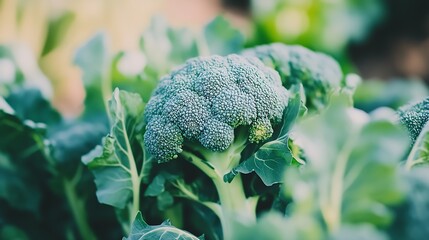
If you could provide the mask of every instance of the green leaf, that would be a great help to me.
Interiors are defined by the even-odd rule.
[[[294,205],[291,211],[295,214],[314,214],[314,216],[321,216],[330,231],[335,232],[343,223],[352,224],[368,223],[377,226],[385,226],[391,223],[393,216],[390,206],[400,203],[403,199],[404,190],[400,182],[397,166],[406,150],[408,145],[407,133],[401,128],[388,121],[382,120],[371,120],[367,114],[359,110],[347,107],[348,101],[347,96],[343,95],[334,99],[331,106],[318,116],[308,118],[298,124],[294,131],[295,143],[302,148],[308,162],[300,172],[291,168],[286,172],[286,188],[288,193],[294,200]]]
[[[110,134],[103,139],[103,146],[98,146],[93,150],[82,158],[83,163],[87,165],[94,175],[97,188],[97,196],[100,202],[111,205],[115,207],[123,209],[129,204],[131,199],[136,203],[140,186],[140,182],[142,177],[138,171],[145,172],[148,166],[147,161],[148,156],[144,155],[140,144],[143,127],[143,120],[142,116],[144,105],[138,94],[130,93],[116,89],[113,94],[112,98],[109,102],[110,113],[113,125]],[[136,166],[141,163],[140,169]]]
[[[171,207],[174,202],[173,196],[177,193],[171,189],[167,189],[167,184],[175,182],[175,185],[181,186],[183,185],[177,185],[181,183],[179,179],[179,175],[178,175],[163,171],[162,171],[156,175],[152,181],[148,186],[144,194],[146,196],[156,197],[157,201],[158,209],[163,210],[168,209],[166,208]],[[182,184],[185,185],[187,184]]]
[[[232,53],[237,53],[242,50],[244,43],[244,38],[240,31],[232,26],[224,17],[218,16],[204,27],[204,36],[207,43],[207,47],[209,48],[210,54],[226,55]]]
[[[104,76],[106,72],[106,68],[108,67],[108,58],[107,43],[106,34],[99,32],[93,36],[90,40],[78,49],[75,55],[74,59],[74,63],[82,69],[83,73],[83,80],[85,86],[91,86],[99,84],[99,82]]]
[[[49,101],[44,97],[39,89],[33,88],[20,88],[16,91],[12,91],[10,95],[6,99],[7,101],[15,111],[15,115],[22,119],[31,120],[35,122],[41,122],[51,126],[58,124],[62,121],[61,115],[54,109]]]
[[[177,179],[179,176],[165,172],[160,172],[162,173],[157,174],[150,184],[148,186],[145,192],[145,196],[157,196],[166,191],[165,184],[169,181],[171,181]]]
[[[4,199],[13,207],[24,210],[34,211],[38,210],[41,196],[39,186],[39,182],[31,178],[42,169],[44,170],[45,166],[39,166],[45,161],[44,128],[44,124],[37,124],[31,121],[23,121],[14,115],[13,109],[0,96],[0,131],[3,135],[0,139],[0,198]]]
[[[407,169],[411,169],[412,167],[421,166],[426,166],[429,162],[429,123],[427,123],[424,127],[420,133],[413,146],[410,152],[406,161],[406,167]]]
[[[52,19],[50,19],[46,35],[46,39],[43,48],[42,55],[44,56],[53,50],[60,44],[64,41],[63,40],[67,35],[67,31],[69,31],[70,27],[75,19],[75,13],[74,13],[70,11],[66,11]]]
[[[198,56],[198,51],[195,38],[190,30],[186,29],[174,29],[168,26],[167,22],[161,17],[158,16],[153,18],[150,25],[142,35],[140,44],[143,52],[146,56],[148,63],[147,70],[151,69],[157,72],[157,77],[162,77],[160,76],[166,74],[175,66],[181,64],[189,58]]]
[[[87,107],[87,114],[91,112],[104,112],[104,102],[105,100],[103,94],[111,93],[109,78],[110,66],[110,61],[111,61],[108,49],[107,38],[104,33],[99,32],[86,43],[78,49],[74,57],[74,63],[82,70],[82,77],[86,92],[85,106]]]
[[[22,161],[29,157],[43,157],[45,148],[44,141],[45,125],[40,123],[35,123],[29,120],[23,121],[14,115],[14,111],[0,96],[0,131],[3,135],[0,139],[0,150],[6,152],[9,156],[13,157],[14,161]]]
[[[397,109],[402,106],[409,103],[420,101],[429,95],[429,90],[427,86],[424,82],[414,78],[412,81],[403,79],[389,81],[375,80],[363,81],[357,87],[353,97],[355,105],[358,108],[368,112],[372,111],[379,107],[385,106]]]
[[[196,41],[194,36],[190,30],[185,28],[177,29],[169,28],[167,34],[168,38],[173,46],[170,53],[171,61],[175,64],[173,65],[178,65],[184,63],[187,59],[198,56],[198,50]]]
[[[246,174],[254,172],[261,178],[265,185],[270,186],[276,183],[282,182],[284,170],[292,164],[293,157],[288,146],[289,136],[289,130],[299,115],[301,107],[301,98],[299,94],[295,94],[289,101],[289,103],[283,114],[283,125],[277,138],[262,145],[257,152],[237,166],[231,173],[226,175],[224,179],[230,183],[237,172]]]
[[[0,239],[14,239],[25,240],[30,239],[26,233],[21,229],[12,225],[5,225],[1,227],[0,228]]]
[[[36,186],[32,182],[31,177],[27,175],[24,171],[20,171],[4,154],[3,156],[0,150],[0,199],[4,199],[11,207],[23,210],[35,212],[38,210],[41,198],[41,194]]]
[[[60,125],[55,128],[51,128],[49,136],[50,148],[50,154],[56,164],[56,169],[61,172],[62,175],[69,178],[74,175],[79,167],[82,167],[81,157],[87,153],[102,142],[102,138],[109,132],[108,124],[101,119],[94,119],[91,121],[86,121],[76,120]]]
[[[172,239],[183,240],[203,240],[203,237],[197,237],[183,230],[177,228],[171,225],[171,224],[168,220],[159,225],[149,226],[143,219],[142,215],[139,211],[134,221],[132,226],[130,235],[126,239],[124,236],[123,240],[168,240]]]
[[[147,67],[145,54],[139,50],[134,51],[130,51],[122,52],[116,54],[112,61],[112,70],[111,74],[112,84],[114,88],[119,88],[122,90],[132,91],[140,94],[144,102],[148,102],[152,92],[157,85],[159,79],[158,73],[148,74],[151,68]]]

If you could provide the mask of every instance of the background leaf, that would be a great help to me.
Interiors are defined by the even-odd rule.
[[[86,114],[94,115],[97,114],[105,114],[104,101],[103,91],[108,91],[109,95],[111,92],[111,83],[109,82],[110,60],[108,49],[107,37],[104,33],[100,32],[96,34],[87,42],[78,49],[74,57],[74,63],[82,70],[82,77],[86,93],[85,106],[87,109]],[[108,86],[108,89],[102,89]]]
[[[273,240],[296,240],[319,239],[324,239],[324,236],[321,227],[317,222],[310,218],[290,219],[286,218],[280,214],[275,212],[271,212],[261,216],[255,224],[248,226],[236,222],[234,228],[234,239],[237,240],[258,239]]]
[[[140,46],[148,61],[145,71],[151,71],[157,73],[154,75],[158,78],[165,74],[167,74],[173,67],[183,63],[189,58],[198,56],[197,44],[194,36],[190,30],[186,29],[174,29],[169,27],[165,19],[158,16],[153,18],[149,26],[142,35],[140,42]]]
[[[401,206],[396,209],[396,222],[390,227],[389,232],[392,240],[398,240],[403,239],[414,240],[425,239],[429,234],[429,229],[426,224],[429,220],[429,168],[422,167],[424,168],[415,168],[410,171],[403,174],[403,181],[407,186],[407,194],[405,202]]]
[[[329,108],[321,114],[307,119],[299,123],[294,131],[295,141],[303,150],[308,160],[307,164],[299,172],[293,168],[287,169],[285,182],[287,192],[294,200],[294,204],[289,206],[289,210],[292,215],[313,215],[313,217],[320,217],[327,226],[330,232],[335,232],[340,229],[342,224],[369,224],[380,227],[388,226],[392,221],[394,216],[391,207],[402,202],[404,195],[404,189],[399,176],[397,166],[408,146],[408,139],[405,131],[401,128],[388,121],[378,120],[370,120],[367,114],[347,106],[346,96],[341,96],[336,98]]]
[[[159,225],[151,226],[146,223],[143,219],[142,215],[139,211],[133,223],[130,234],[128,238],[123,238],[123,240],[167,240],[171,239],[184,240],[202,240],[205,238],[199,238],[187,232],[174,227],[168,220]]]
[[[211,55],[212,54],[225,55],[233,53],[237,53],[241,51],[244,45],[244,38],[242,34],[235,28],[222,16],[218,16],[204,27],[204,36]]]
[[[35,122],[39,122],[44,123],[48,125],[52,125],[59,124],[62,120],[61,115],[52,107],[50,102],[43,96],[39,89],[33,88],[19,88],[9,94],[6,100],[15,111],[15,115],[22,119],[31,120]]]

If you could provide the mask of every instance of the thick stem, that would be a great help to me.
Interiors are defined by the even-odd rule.
[[[243,224],[250,224],[256,222],[256,213],[255,215],[256,202],[252,199],[247,199],[244,192],[242,180],[240,175],[237,175],[231,183],[227,183],[223,181],[223,175],[237,165],[232,165],[231,162],[236,162],[238,165],[238,161],[234,161],[240,156],[236,154],[245,147],[239,147],[237,148],[233,148],[233,150],[219,153],[212,153],[207,161],[206,161],[188,152],[181,153],[192,163],[209,177],[213,181],[218,193],[220,205],[220,210],[215,212],[219,217],[222,227],[224,240],[229,240],[233,238],[233,227],[235,222],[239,222]],[[222,165],[222,161],[228,163]],[[209,155],[205,154],[205,158]]]
[[[138,171],[136,163],[130,142],[130,137],[128,134],[126,124],[124,120],[119,123],[121,124],[120,128],[122,129],[125,141],[125,145],[124,150],[126,153],[129,164],[129,171],[131,179],[133,196],[131,205],[129,207],[129,220],[130,230],[134,219],[139,211],[140,197],[140,191],[141,177]],[[119,111],[124,115],[125,115],[124,111]],[[126,116],[122,116],[122,119],[126,119]]]
[[[221,210],[219,217],[222,225],[223,237],[224,240],[228,240],[233,239],[234,225],[235,222],[240,222],[238,223],[249,225],[255,222],[256,220],[255,210],[256,206],[256,202],[246,198],[243,187],[241,177],[240,175],[237,175],[231,183],[224,182],[222,178],[212,179],[216,187],[218,192]]]
[[[136,174],[132,174],[132,178],[133,192],[133,201],[130,209],[129,219],[130,227],[133,222],[139,210],[140,198],[140,177]]]
[[[129,141],[126,141],[128,151],[130,168],[130,172],[132,185],[132,189],[133,195],[132,202],[129,208],[129,220],[130,228],[128,229],[131,229],[131,225],[133,222],[139,210],[140,202],[140,190],[141,178],[137,170],[137,168],[135,160],[133,154],[132,156],[131,147]],[[126,138],[128,139],[128,137],[126,134]]]

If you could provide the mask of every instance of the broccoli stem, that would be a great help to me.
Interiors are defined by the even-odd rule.
[[[238,222],[250,225],[256,221],[255,210],[256,206],[255,202],[250,199],[247,199],[244,192],[241,176],[237,175],[231,183],[226,183],[220,178],[216,180],[213,180],[218,192],[220,202],[221,210],[220,220],[222,225],[223,235],[224,240],[233,239],[234,223]]]
[[[244,192],[242,180],[240,175],[237,175],[231,183],[223,182],[223,174],[218,174],[223,171],[220,171],[211,165],[210,166],[211,161],[206,161],[192,154],[185,154],[192,158],[192,163],[209,177],[211,178],[217,190],[220,204],[220,211],[215,211],[219,218],[222,226],[224,240],[228,240],[233,238],[233,226],[235,222],[240,222],[246,224],[250,224],[256,221],[256,213],[255,215],[256,202],[251,199],[247,199]]]
[[[257,202],[253,199],[248,199],[245,194],[242,180],[240,175],[237,175],[231,183],[224,182],[223,176],[239,164],[241,153],[246,146],[247,138],[240,133],[233,144],[226,150],[222,152],[216,152],[200,149],[197,145],[192,148],[203,155],[204,159],[201,158],[187,151],[182,152],[182,155],[186,157],[191,163],[207,175],[213,182],[217,190],[220,204],[220,211],[214,211],[219,217],[222,227],[224,240],[228,240],[233,238],[233,227],[235,222],[250,224],[256,221],[256,215],[255,211]]]

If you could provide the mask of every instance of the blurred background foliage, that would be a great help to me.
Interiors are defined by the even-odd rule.
[[[339,61],[346,72],[356,72],[366,79],[376,79],[384,82],[372,83],[356,99],[358,107],[362,97],[367,103],[374,94],[367,93],[374,85],[390,94],[391,99],[399,96],[395,91],[395,84],[386,84],[384,80],[399,79],[416,82],[416,84],[403,84],[405,90],[401,97],[405,101],[421,96],[420,88],[415,85],[425,88],[421,81],[429,81],[429,2],[424,0],[225,0],[163,0],[157,1],[140,0],[0,0],[0,44],[6,46],[0,49],[0,73],[5,80],[11,73],[11,63],[5,60],[8,56],[12,56],[15,67],[20,69],[19,74],[29,85],[44,86],[44,94],[52,96],[54,104],[65,116],[74,116],[81,111],[84,97],[82,82],[83,74],[73,61],[76,49],[101,29],[109,38],[107,45],[109,54],[122,53],[115,58],[118,62],[123,55],[131,61],[151,67],[164,65],[161,57],[146,65],[146,59],[137,52],[152,53],[162,52],[166,48],[165,41],[145,36],[145,31],[159,32],[162,36],[168,27],[177,28],[190,32],[187,36],[203,32],[203,27],[217,16],[222,14],[243,36],[244,46],[248,47],[265,43],[278,42],[303,45],[311,49],[324,52],[333,56]],[[177,52],[175,56],[167,56],[168,60],[172,57],[177,64],[182,60],[192,56],[188,50],[186,56],[177,57],[185,52]],[[170,43],[176,44],[177,40],[186,41],[185,34],[180,33]],[[117,79],[126,79],[127,77],[113,71],[113,77]],[[216,38],[216,34],[228,34],[228,31],[219,31],[208,39]],[[169,65],[162,71],[158,68],[153,71],[162,72],[168,71]],[[190,43],[189,47],[199,48],[201,54],[201,47]],[[164,20],[153,21],[155,15]],[[174,34],[172,30],[168,35],[173,38]],[[45,82],[52,82],[53,89]],[[400,101],[393,99],[389,102]],[[209,46],[216,43],[210,42]]]
[[[79,211],[88,214],[92,225],[99,231],[113,229],[119,224],[113,220],[106,223],[105,219],[114,219],[112,209],[98,205],[89,173],[79,168],[80,156],[88,151],[87,146],[96,143],[106,130],[105,102],[114,87],[138,92],[146,102],[161,76],[192,56],[239,52],[245,47],[275,42],[300,45],[329,54],[338,60],[346,73],[354,73],[347,78],[359,83],[359,74],[363,80],[357,87],[354,99],[356,107],[370,112],[382,106],[395,109],[402,105],[429,96],[429,1],[423,0],[149,0],[0,0],[0,95],[5,97],[17,116],[9,119],[22,127],[16,139],[22,144],[27,145],[22,139],[42,139],[45,134],[59,144],[48,169],[38,169],[31,165],[22,175],[22,180],[12,177],[16,169],[8,168],[9,156],[0,154],[0,167],[7,170],[1,183],[13,182],[18,190],[15,198],[5,199],[20,209],[20,219],[28,219],[30,223],[39,221],[40,225],[28,224],[32,234],[44,235],[46,230],[59,240],[64,232],[74,232],[61,218],[72,219],[64,199],[88,199],[89,206],[74,206]],[[8,153],[11,157],[21,157],[23,151],[4,138]],[[11,239],[3,236],[15,235],[21,233],[7,225],[0,232],[0,238]],[[13,209],[1,213],[0,224],[8,218],[15,219]],[[37,211],[51,206],[48,219],[40,219]],[[308,175],[317,183],[321,170]],[[41,131],[46,128],[34,123],[43,122],[51,127],[47,133]],[[99,235],[121,236],[120,232],[95,233]],[[50,222],[64,222],[63,226],[52,229]],[[273,224],[268,216],[260,227]],[[26,161],[21,161],[17,167],[25,169]],[[332,122],[326,121],[326,129],[331,130]],[[94,128],[91,122],[101,123],[99,128]],[[1,129],[4,134],[17,129]],[[0,101],[0,110],[6,113],[5,107]],[[62,195],[63,189],[76,189]],[[32,181],[33,175],[39,176],[40,181]],[[60,113],[50,108],[51,101]],[[67,120],[80,115],[75,122]],[[245,235],[253,233],[244,228]],[[51,168],[58,168],[58,172],[52,172]],[[25,122],[21,119],[28,119],[34,122]],[[36,161],[44,160],[37,156]],[[281,224],[279,230],[284,230]]]

